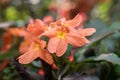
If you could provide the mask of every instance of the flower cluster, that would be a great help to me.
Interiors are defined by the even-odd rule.
[[[37,58],[39,58],[43,60],[49,64],[52,65],[54,65],[54,61],[52,55],[50,54],[54,54],[58,57],[60,57],[64,55],[68,47],[68,43],[69,44],[75,47],[79,47],[83,46],[87,43],[89,43],[89,40],[88,40],[84,37],[92,35],[96,30],[93,28],[88,28],[84,29],[81,27],[80,27],[84,21],[85,20],[83,14],[78,14],[71,20],[67,20],[64,18],[61,19],[54,22],[53,23],[50,19],[49,22],[46,20],[43,21],[39,19],[33,20],[31,20],[27,27],[27,29],[22,32],[24,37],[24,41],[21,43],[20,47],[20,51],[22,54],[19,58],[18,56],[18,61],[23,64],[27,64],[31,62]],[[47,42],[41,38],[44,36],[45,36],[49,38],[48,42]]]

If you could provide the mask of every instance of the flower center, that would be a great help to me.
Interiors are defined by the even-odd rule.
[[[38,50],[40,49],[40,45],[36,43],[35,45],[35,49]]]
[[[65,38],[65,34],[67,33],[59,31],[57,33],[57,37],[60,38],[64,39]]]

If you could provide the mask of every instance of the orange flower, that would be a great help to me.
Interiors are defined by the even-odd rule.
[[[7,29],[9,33],[10,32],[13,36],[21,37],[25,36],[27,33],[25,29],[25,27],[20,27],[22,28],[9,28]]]
[[[52,35],[51,33],[47,34],[43,34],[46,35],[49,37],[50,37],[48,44],[48,50],[52,53],[56,53],[56,55],[60,57],[61,56],[64,54],[67,49],[68,43],[74,46],[83,46],[86,42],[85,37],[83,36],[81,36],[75,33],[68,31],[69,32],[62,31],[58,31],[60,30],[52,32]]]
[[[28,32],[25,33],[24,38],[24,43],[23,41],[20,47],[20,52],[25,54],[22,55],[18,58],[20,63],[25,64],[27,64],[31,62],[37,58],[39,58],[43,60],[57,69],[56,65],[55,65],[52,57],[50,53],[55,53],[58,57],[63,56],[66,51],[69,43],[70,44],[73,46],[79,47],[83,46],[87,43],[89,43],[89,40],[86,39],[85,36],[89,36],[93,34],[96,30],[94,28],[90,28],[82,29],[82,27],[77,27],[82,25],[85,19],[84,18],[82,14],[78,14],[76,17],[71,20],[66,21],[66,19],[64,18],[61,19],[56,21],[56,22],[49,23],[49,22],[46,24],[45,20],[44,23],[41,20],[37,19],[34,21],[32,20],[28,26],[27,29]],[[48,46],[47,44],[47,49],[45,49],[46,45],[46,42],[40,39],[41,36],[45,36],[49,37]],[[49,24],[49,26],[47,25],[48,24]]]
[[[33,36],[31,34],[26,31],[25,27],[20,27],[22,28],[9,28],[5,29],[7,30],[7,32],[6,36],[8,36],[8,32],[10,36],[11,35],[12,38],[12,35],[18,37],[24,37],[24,40],[21,44],[19,48],[20,53],[25,53],[28,49],[32,41]],[[6,38],[6,40],[10,40],[8,39]]]
[[[27,31],[35,36],[37,36],[44,32],[45,28],[44,26],[45,26],[43,22],[39,19],[34,20],[36,21],[32,21],[29,25],[28,23]]]
[[[10,28],[4,29],[7,31],[3,34],[2,38],[3,42],[3,45],[1,49],[2,52],[8,51],[10,49],[12,42],[13,41],[12,36],[21,37],[23,37],[27,35],[28,33],[25,29],[25,27],[20,27],[22,28]],[[27,38],[27,40],[28,40],[28,39]],[[22,45],[22,47],[23,47],[23,46]]]
[[[12,35],[8,32],[6,32],[2,35],[2,39],[3,43],[0,51],[3,52],[4,52],[8,51],[11,47],[11,45],[13,41]]]
[[[43,18],[43,22],[46,24],[48,24],[52,22],[54,21],[52,20],[54,20],[52,16],[47,16]]]
[[[46,45],[45,41],[37,39],[34,39],[29,48],[27,52],[22,55],[18,58],[20,63],[25,64],[27,64],[31,62],[37,58],[39,58],[45,61],[49,64],[51,64],[49,65],[53,64],[53,60],[52,56],[48,53],[48,51],[44,49]]]
[[[80,46],[78,47],[85,45],[85,43],[89,43],[89,41],[84,37],[87,36],[88,36],[94,33],[95,31],[95,29],[94,28],[86,29],[88,30],[84,29],[86,30],[82,29],[76,29],[74,28],[81,24],[82,20],[81,16],[79,15],[77,15],[73,20],[65,21],[65,19],[58,20],[54,26],[58,26],[54,28],[57,28],[55,29],[48,30],[43,33],[43,35],[48,36],[50,38],[48,44],[48,48],[49,52],[53,53],[57,53],[55,54],[59,57],[61,56],[66,52],[68,44],[70,44],[74,46]]]
[[[28,49],[31,44],[33,40],[33,37],[30,33],[26,32],[28,33],[24,36],[24,40],[20,45],[19,50],[21,54],[22,52],[22,54],[28,51]]]

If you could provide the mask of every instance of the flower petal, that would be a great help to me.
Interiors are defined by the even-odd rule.
[[[45,29],[45,25],[42,20],[38,19],[36,19],[35,22],[35,26],[39,26],[39,29],[42,31],[46,30]]]
[[[41,27],[44,28],[44,23],[41,21],[43,20],[37,19],[36,18],[35,23],[36,25]]]
[[[65,23],[74,28],[82,24],[86,19],[84,18],[86,18],[85,15],[86,14],[77,14],[73,19],[65,22]]]
[[[46,31],[42,34],[40,34],[46,36],[50,38],[50,37],[54,37],[56,34],[56,30],[48,30]]]
[[[42,45],[40,45],[43,50],[46,46],[46,42],[43,40],[41,40],[40,43]]]
[[[18,58],[20,63],[25,64],[27,64],[31,62],[37,58],[38,56],[39,55],[32,52],[31,53],[30,51],[22,55]]]
[[[2,38],[1,39],[3,44],[2,45],[0,49],[1,52],[7,52],[11,47],[11,45],[13,41],[12,35],[8,32],[5,32],[2,36]]]
[[[19,49],[20,53],[24,53],[28,51],[30,44],[29,44],[25,41],[21,43]]]
[[[85,29],[79,29],[78,32],[79,34],[85,36],[89,36],[96,32],[96,29],[94,28],[87,28]]]
[[[18,37],[19,35],[21,37],[26,36],[27,32],[27,30],[26,32],[24,27],[20,28],[11,28],[7,30],[13,35]]]
[[[51,37],[48,43],[48,51],[51,53],[55,53],[59,42],[59,39],[57,37],[53,37],[52,39]]]
[[[54,20],[52,16],[47,16],[43,18],[43,22],[47,24],[51,23],[52,21],[53,23],[53,19]]]
[[[20,63],[25,64],[27,64],[31,62],[36,59],[39,55],[39,51],[35,48],[35,46],[34,42],[33,42],[28,50],[29,51],[25,53],[19,57],[18,58]]]
[[[60,39],[58,43],[57,50],[56,49],[56,54],[59,58],[61,56],[66,52],[68,43],[67,42],[65,39]]]
[[[90,43],[90,42],[87,38],[83,37],[82,37],[85,41],[85,43]]]
[[[69,44],[73,45],[74,46],[79,46],[79,47],[84,45],[86,42],[85,38],[82,36],[80,36],[74,33],[70,33],[72,34],[66,34],[69,36],[66,36],[66,38]]]
[[[54,63],[52,56],[51,57],[50,53],[47,52],[49,51],[43,50],[45,51],[41,51],[41,53],[39,55],[40,59],[44,60],[46,62],[51,65],[52,64]]]
[[[45,29],[44,24],[41,20],[37,19],[36,18],[35,23],[30,24],[32,23],[30,23],[27,28],[27,31],[33,34],[34,35],[39,35],[44,32]]]

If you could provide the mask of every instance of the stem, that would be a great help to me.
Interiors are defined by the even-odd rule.
[[[11,59],[11,62],[14,66],[19,75],[21,79],[19,80],[34,80],[32,78],[25,70],[18,62],[17,60],[13,59]]]
[[[64,70],[63,68],[58,77],[58,80],[61,80],[62,76],[67,72],[70,66],[68,65],[70,64],[66,65],[66,67],[64,67]]]
[[[41,60],[44,72],[45,73],[44,78],[46,80],[53,80],[53,77],[51,65],[50,65],[44,61],[42,60]]]

